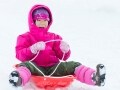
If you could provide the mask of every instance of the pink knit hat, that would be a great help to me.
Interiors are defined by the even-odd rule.
[[[34,9],[32,16],[33,16],[33,20],[39,20],[43,19],[49,21],[50,20],[49,16],[49,12],[44,8],[39,8],[35,10]]]

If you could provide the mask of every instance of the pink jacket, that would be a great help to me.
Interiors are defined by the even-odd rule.
[[[53,20],[52,19],[52,15],[50,10],[47,6],[41,5],[36,5],[32,7],[29,13],[28,18],[29,29],[30,31],[18,36],[17,38],[16,49],[16,58],[23,62],[31,60],[35,55],[36,54],[32,54],[32,52],[30,50],[30,46],[37,42],[42,41],[47,41],[59,39],[62,40],[61,36],[58,35],[54,33],[48,32],[49,28],[51,25]],[[46,46],[45,50],[41,51],[40,52],[38,56],[33,62],[37,64],[38,66],[42,66],[46,67],[51,66],[59,62],[59,59],[61,59],[63,55],[62,50],[61,52],[59,45],[60,47],[60,42],[56,41],[58,42],[50,42],[46,44]],[[50,21],[48,27],[45,29],[36,27],[33,21],[32,17],[32,13],[34,9],[39,8],[41,7],[44,7],[45,8],[49,11],[50,15]],[[67,60],[69,57],[71,52],[69,50],[69,52],[65,54],[64,60]]]

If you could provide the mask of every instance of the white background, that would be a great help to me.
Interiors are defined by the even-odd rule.
[[[106,67],[106,74],[107,72],[106,81],[106,85],[103,87],[96,87],[83,84],[77,81],[73,83],[73,88],[69,90],[119,90],[120,88],[119,84],[120,82],[120,61],[119,63],[120,57],[120,0],[0,0],[0,60],[0,90],[17,90],[17,89],[21,90],[21,88],[14,88],[9,85],[8,80],[9,73],[13,70],[13,65],[20,62],[15,58],[15,50],[16,38],[18,35],[28,31],[28,13],[31,7],[35,4],[44,4],[48,6],[51,10],[53,14],[53,23],[49,31],[54,32],[61,35],[70,45],[72,53],[70,58],[68,59],[78,61],[85,65],[95,69],[96,65],[99,63],[103,63]]]

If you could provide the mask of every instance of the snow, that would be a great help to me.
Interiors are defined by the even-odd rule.
[[[15,49],[14,49],[16,42],[16,37],[20,34],[26,32],[28,29],[28,25],[27,20],[28,12],[33,5],[36,4],[40,3],[49,6],[53,14],[53,23],[50,29],[51,32],[54,32],[60,34],[70,45],[72,52],[71,57],[68,59],[78,61],[85,65],[95,69],[96,65],[99,63],[103,63],[106,67],[107,74],[106,79],[106,85],[103,87],[96,87],[84,84],[77,81],[73,82],[73,83],[69,90],[119,90],[120,86],[119,87],[120,79],[120,70],[119,72],[120,64],[119,62],[120,58],[120,1],[118,0],[58,0],[5,0],[0,0],[0,12],[1,10],[0,17],[0,43],[1,41],[0,48],[0,56],[1,60],[0,69],[0,90],[23,90],[20,88],[14,88],[10,85],[8,81],[9,73],[14,70],[13,65],[20,62],[15,58]]]

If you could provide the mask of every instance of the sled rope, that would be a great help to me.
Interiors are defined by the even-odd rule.
[[[29,62],[29,63],[35,67],[44,77],[49,77],[53,75],[63,60],[65,55],[65,51],[63,54],[62,59],[60,59],[60,61],[54,70],[51,74],[46,76],[42,71],[35,66],[32,62],[33,61],[36,59],[39,54],[40,51],[38,51],[36,55],[34,55],[36,56],[32,58]],[[63,41],[59,39],[55,40],[51,40],[44,42],[46,43],[58,41]]]

